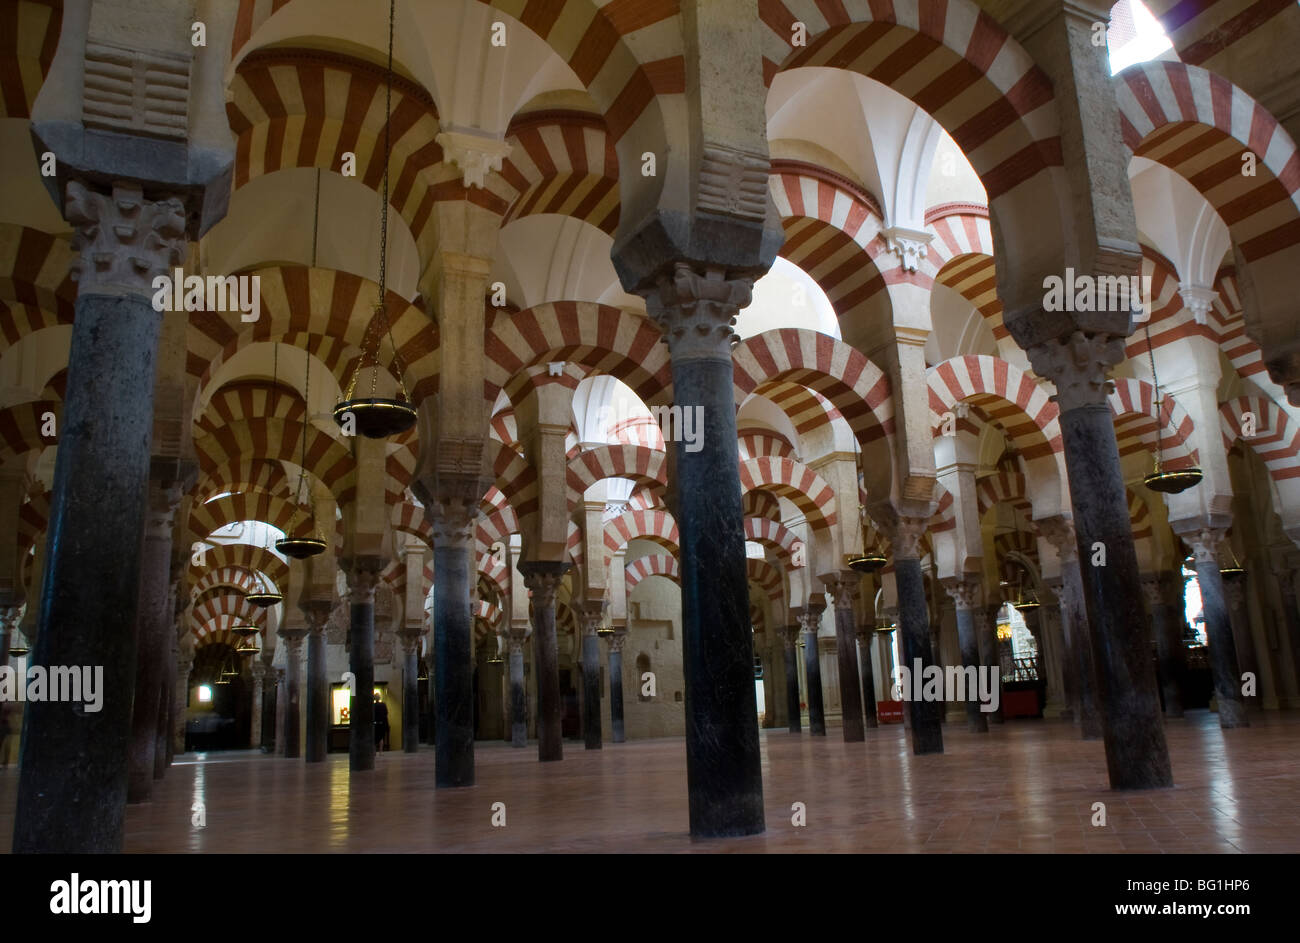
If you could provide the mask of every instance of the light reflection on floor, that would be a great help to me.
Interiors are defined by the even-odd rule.
[[[477,785],[468,789],[435,791],[433,748],[415,754],[381,753],[372,772],[350,774],[346,752],[312,765],[253,752],[180,757],[156,788],[153,802],[128,808],[126,851],[281,852],[372,851],[813,851],[1300,852],[1300,713],[1253,715],[1251,729],[1221,732],[1214,715],[1201,711],[1165,725],[1177,786],[1171,790],[1119,793],[1108,790],[1102,743],[1078,741],[1074,728],[1063,722],[1013,721],[980,735],[968,733],[962,720],[944,725],[945,754],[914,757],[900,725],[867,730],[867,743],[845,744],[835,726],[823,737],[764,730],[762,744],[767,833],[750,838],[691,843],[687,832],[684,740],[635,741],[589,752],[566,740],[562,762],[538,764],[535,743],[520,751],[496,742],[476,744]],[[10,847],[18,771],[0,770],[0,849]],[[491,826],[494,802],[506,803],[506,828]],[[1090,824],[1095,801],[1107,805],[1104,829]],[[805,805],[807,827],[791,825],[794,802]],[[205,810],[202,827],[192,821],[197,803]]]

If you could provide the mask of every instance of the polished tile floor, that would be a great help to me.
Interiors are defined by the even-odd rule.
[[[1213,714],[1198,711],[1166,725],[1177,786],[1170,790],[1115,794],[1108,789],[1102,745],[1078,741],[1072,728],[1061,722],[1019,721],[977,737],[956,724],[945,725],[945,755],[914,758],[898,725],[869,731],[867,744],[843,744],[835,727],[825,739],[765,730],[762,740],[767,833],[749,838],[692,842],[687,833],[684,740],[634,741],[587,753],[580,742],[566,742],[563,762],[539,765],[534,744],[520,751],[496,742],[476,745],[478,785],[470,789],[434,791],[434,752],[380,754],[375,772],[352,776],[342,753],[317,766],[249,752],[180,757],[157,788],[153,802],[127,810],[127,852],[448,852],[595,851],[1098,852],[1300,852],[1300,714],[1254,715],[1251,729],[1222,732]],[[12,767],[0,772],[0,848],[10,848],[17,775]],[[806,808],[806,827],[792,826],[792,804]],[[1106,825],[1092,826],[1095,802],[1105,803]],[[504,803],[505,827],[493,826],[494,803]]]

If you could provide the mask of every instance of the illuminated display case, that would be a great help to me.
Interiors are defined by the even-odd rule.
[[[336,727],[347,727],[350,722],[350,696],[348,684],[343,683],[331,685],[331,724]],[[384,702],[388,703],[386,683],[378,683],[373,686],[374,693],[379,695]]]

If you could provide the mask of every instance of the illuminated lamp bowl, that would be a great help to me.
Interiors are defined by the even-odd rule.
[[[848,557],[846,561],[848,567],[855,572],[862,573],[873,573],[883,568],[888,562],[886,557],[876,552]]]
[[[1168,494],[1175,494],[1180,493],[1200,483],[1204,475],[1200,468],[1191,467],[1183,469],[1155,471],[1144,478],[1145,485],[1150,489],[1157,492]]]
[[[258,591],[245,594],[245,600],[251,604],[262,608],[266,608],[282,602],[283,597],[281,593],[266,591]]]

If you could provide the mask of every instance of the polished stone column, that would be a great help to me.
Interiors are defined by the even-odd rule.
[[[1142,579],[1143,591],[1149,611],[1157,651],[1158,677],[1162,687],[1165,715],[1169,717],[1182,717],[1184,712],[1181,685],[1183,675],[1181,620],[1169,604],[1169,585],[1173,579],[1172,574],[1143,574]]]
[[[307,621],[306,714],[305,761],[309,763],[322,762],[326,759],[330,726],[329,681],[326,671],[326,629],[332,606],[328,600],[303,600],[299,605]]]
[[[1066,707],[1061,713],[1061,718],[1079,725],[1079,696],[1077,686],[1077,671],[1075,659],[1076,653],[1071,644],[1071,632],[1066,620],[1062,602],[1063,581],[1059,576],[1043,580],[1052,597],[1051,603],[1055,605],[1057,622],[1061,632],[1062,646],[1062,678]],[[1044,600],[1045,606],[1049,602]]]
[[[300,756],[301,746],[301,727],[300,712],[302,677],[302,641],[306,634],[306,628],[281,627],[278,634],[285,642],[286,661],[285,676],[285,706],[282,713],[284,728],[283,736],[284,750],[283,754],[286,758],[295,759]]]
[[[262,732],[261,749],[263,753],[275,754],[277,747],[277,696],[281,671],[275,668],[268,662],[264,662],[265,670],[262,689],[262,700],[260,706],[262,721]]]
[[[602,749],[602,739],[599,674],[600,660],[600,640],[596,633],[600,625],[603,604],[597,602],[594,607],[590,605],[579,610],[579,630],[581,634],[581,671],[584,709],[583,720],[584,745],[587,750]]]
[[[869,729],[878,729],[877,702],[874,684],[872,656],[872,644],[875,634],[873,627],[860,625],[855,629],[861,660],[861,677],[862,695],[865,717],[865,727]]]
[[[178,463],[173,460],[171,469],[166,468],[166,462],[155,460],[158,471],[149,482],[149,504],[140,562],[139,613],[136,630],[135,698],[133,703],[128,765],[127,803],[140,803],[150,799],[153,786],[160,711],[165,690],[165,660],[170,658],[174,621],[175,587],[171,579],[172,535],[175,513],[180,502],[184,483],[178,475]]]
[[[101,709],[93,713],[70,701],[29,701],[25,707],[13,842],[14,852],[85,853],[120,851],[126,799],[136,664],[136,623],[148,490],[156,357],[162,317],[152,306],[151,280],[183,262],[186,250],[186,211],[180,199],[146,200],[139,186],[115,185],[111,195],[96,192],[73,180],[66,185],[65,215],[73,227],[73,278],[79,282],[54,477],[39,626],[29,663],[35,666],[90,665],[103,668]]]
[[[1206,527],[1184,535],[1192,548],[1203,605],[1208,641],[1208,653],[1220,725],[1224,729],[1249,726],[1241,694],[1241,684],[1236,648],[1231,628],[1223,582],[1219,569],[1218,546],[1223,537],[1223,529]]]
[[[250,667],[250,673],[252,681],[252,693],[251,700],[252,704],[249,745],[249,749],[257,749],[261,746],[263,738],[263,696],[264,684],[267,672],[267,667],[264,662],[255,660]]]
[[[617,631],[608,638],[609,646],[608,663],[610,694],[612,738],[614,743],[625,743],[625,725],[623,679],[622,654],[626,638],[626,631]]]
[[[1047,340],[1027,350],[1034,371],[1055,383],[1062,435],[1096,676],[1110,784],[1113,789],[1169,787],[1173,782],[1156,687],[1155,673],[1148,655],[1139,571],[1113,420],[1107,400],[1110,385],[1105,374],[1125,357],[1125,337],[1076,331],[1067,338]]]
[[[1300,567],[1294,564],[1284,555],[1274,561],[1273,571],[1277,579],[1281,597],[1284,621],[1291,653],[1297,688],[1300,689],[1300,606],[1298,602],[1297,586],[1300,586]]]
[[[790,733],[801,733],[801,705],[798,677],[797,652],[797,641],[801,630],[800,625],[788,625],[782,629],[782,637],[784,645],[785,679],[788,719],[788,729]]]
[[[472,786],[475,780],[474,757],[473,649],[472,585],[473,521],[478,498],[477,483],[462,483],[459,493],[426,504],[426,515],[433,530],[434,543],[433,673],[431,677],[435,707],[435,779],[437,788]]]
[[[1102,739],[1103,726],[1098,697],[1097,675],[1082,573],[1079,556],[1080,544],[1072,522],[1062,516],[1038,520],[1037,526],[1057,552],[1061,567],[1061,586],[1058,593],[1063,630],[1065,634],[1076,697],[1075,723],[1080,727],[1081,737],[1085,740]]]
[[[402,733],[403,753],[419,753],[419,690],[418,686],[420,634],[418,631],[400,631],[399,636],[402,651],[403,713]]]
[[[1261,710],[1262,693],[1260,689],[1262,677],[1256,656],[1250,621],[1246,589],[1251,574],[1243,572],[1230,576],[1222,576],[1231,630],[1238,655],[1239,673],[1252,673],[1256,680],[1256,692],[1252,695],[1243,695],[1243,701],[1248,710]]]
[[[180,648],[176,663],[176,684],[173,694],[172,723],[170,732],[173,755],[183,755],[186,751],[185,740],[187,715],[189,696],[189,681],[193,663],[193,649],[187,645]]]
[[[799,617],[803,628],[803,638],[805,673],[808,695],[809,729],[810,733],[817,736],[825,736],[826,732],[824,713],[824,705],[820,666],[820,655],[817,638],[824,606],[817,607],[812,601]]]
[[[979,642],[977,638],[973,611],[978,605],[978,600],[981,593],[981,584],[978,578],[969,578],[944,580],[944,587],[954,602],[961,659],[963,670],[970,668],[980,669]],[[988,722],[977,696],[968,691],[965,707],[968,731],[983,733],[988,733]]]
[[[675,404],[699,418],[696,428],[702,433],[694,444],[675,434],[675,460],[671,486],[680,539],[683,662],[685,685],[687,768],[691,834],[700,838],[753,834],[764,830],[762,787],[742,503],[736,437],[732,327],[740,310],[751,301],[753,277],[730,278],[722,267],[696,268],[678,261],[672,274],[659,277],[657,289],[647,295],[647,312],[663,332],[669,349]]]
[[[935,663],[931,648],[928,611],[923,575],[919,559],[920,541],[926,529],[925,519],[900,517],[894,523],[891,534],[899,608],[899,621],[902,631],[902,656],[907,669],[915,676],[916,660],[920,661],[922,670]],[[942,702],[935,703],[913,698],[907,705],[912,724],[911,730],[913,753],[919,755],[943,752],[941,722]]]
[[[558,669],[558,649],[555,618],[555,595],[572,564],[565,562],[537,561],[521,561],[518,566],[532,595],[531,612],[533,627],[532,637],[538,693],[537,725],[539,761],[559,761],[563,757],[561,703]]]
[[[843,738],[845,742],[859,742],[865,740],[856,640],[856,621],[854,606],[858,593],[859,575],[850,571],[835,574],[832,579],[823,581],[834,602],[841,705],[843,720]]]
[[[355,689],[351,700],[350,723],[350,771],[374,770],[376,749],[374,721],[374,600],[376,587],[387,561],[380,557],[367,555],[344,561],[350,596],[350,630],[349,667],[355,678]]]
[[[509,681],[511,745],[517,748],[526,748],[527,734],[527,697],[523,648],[525,637],[525,629],[512,627],[507,636]]]
[[[1001,692],[1001,662],[999,650],[1000,643],[996,636],[996,631],[998,616],[1003,604],[998,602],[972,609],[972,618],[974,623],[980,662],[984,667],[994,667],[997,671],[998,684]],[[1005,720],[1000,694],[998,708],[994,711],[984,714],[987,724],[1004,724]]]

